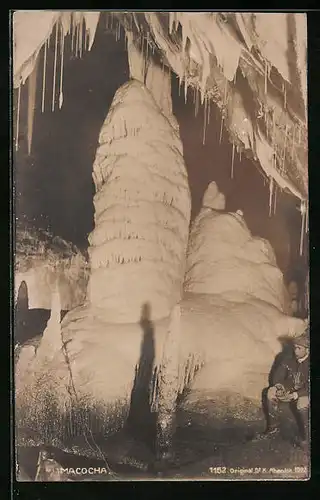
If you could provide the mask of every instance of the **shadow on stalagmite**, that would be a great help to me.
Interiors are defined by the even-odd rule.
[[[273,385],[274,374],[280,364],[286,359],[294,356],[293,339],[285,336],[281,337],[279,337],[279,341],[281,346],[281,350],[276,356],[270,370],[269,377],[269,386]]]
[[[142,329],[143,333],[141,344],[139,360],[135,370],[135,375],[133,387],[131,394],[129,414],[127,421],[127,425],[128,429],[133,436],[143,441],[150,446],[150,443],[153,443],[155,432],[155,419],[154,415],[151,411],[151,392],[153,384],[154,365],[155,353],[154,325],[151,319],[151,305],[148,303],[144,303],[141,310],[140,325]]]

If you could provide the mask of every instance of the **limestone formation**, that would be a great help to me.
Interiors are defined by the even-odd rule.
[[[252,236],[241,213],[220,213],[204,206],[195,220],[191,229],[188,252],[185,287],[186,291],[195,293],[216,294],[234,293],[243,294],[244,297],[258,299],[274,306],[283,312],[285,305],[285,290],[282,273],[277,266],[275,256],[272,248],[268,241]]]
[[[304,330],[306,322],[287,316],[289,310],[287,293],[282,274],[276,263],[274,252],[268,241],[252,236],[246,224],[241,209],[234,213],[220,212],[213,209],[214,202],[219,194],[214,183],[208,189],[204,196],[203,207],[191,226],[188,250],[186,276],[184,287],[185,292],[182,310],[183,333],[191,338],[194,328],[200,331],[194,351],[202,352],[203,366],[192,386],[194,390],[214,394],[220,391],[230,391],[259,402],[263,387],[268,385],[268,377],[274,358],[281,350],[280,338],[291,337]],[[213,202],[208,203],[210,192]]]
[[[104,309],[106,319],[111,322],[133,322],[139,320],[142,305],[148,301],[152,304],[153,320],[168,316],[172,308],[179,299],[185,267],[185,257],[188,238],[191,204],[187,175],[185,169],[181,142],[178,135],[158,107],[152,96],[142,83],[132,80],[117,91],[107,117],[102,127],[93,172],[97,192],[94,198],[95,214],[95,228],[89,237],[90,245],[89,249],[91,269],[88,291],[88,298],[91,303]]]
[[[16,302],[21,283],[25,282],[27,288],[28,304],[29,309],[46,309],[50,310],[51,302],[52,287],[56,282],[59,289],[62,310],[70,310],[85,302],[89,270],[88,263],[84,254],[80,252],[78,248],[62,239],[54,236],[46,231],[37,230],[33,227],[18,224],[16,229],[15,254],[14,301]]]

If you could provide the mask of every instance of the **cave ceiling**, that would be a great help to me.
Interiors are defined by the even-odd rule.
[[[252,158],[270,180],[270,191],[275,184],[299,198],[304,207],[308,194],[307,83],[307,26],[305,14],[284,13],[160,12],[121,12],[105,13],[107,27],[116,34],[121,27],[133,37],[135,46],[143,53],[146,63],[151,59],[171,69],[178,79],[186,95],[191,88],[208,110],[213,101],[219,108],[222,125],[226,126],[232,146]],[[17,11],[13,18],[13,84],[18,93],[21,84],[31,79],[38,69],[39,54],[57,26],[56,37],[60,36],[62,49],[65,36],[85,30],[86,36],[86,49],[91,50],[101,12]],[[61,97],[59,105],[64,105]]]

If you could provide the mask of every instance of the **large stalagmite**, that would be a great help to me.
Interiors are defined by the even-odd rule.
[[[198,340],[198,352],[203,352],[204,366],[197,376],[192,389],[202,391],[202,398],[205,391],[215,394],[220,391],[229,391],[259,402],[262,388],[268,385],[268,375],[275,356],[281,349],[279,338],[294,335],[305,328],[305,322],[288,316],[288,299],[281,272],[277,266],[273,250],[268,241],[252,236],[246,224],[241,211],[229,213],[224,210],[223,195],[219,192],[215,183],[211,183],[204,196],[202,209],[192,224],[188,250],[184,300],[182,314],[185,325],[184,330],[186,334],[195,327],[196,322],[201,330]]]
[[[185,267],[185,259],[191,207],[187,175],[185,171],[181,141],[167,119],[160,111],[152,96],[139,81],[130,81],[117,91],[101,132],[94,168],[94,179],[97,193],[94,198],[95,212],[95,228],[89,238],[90,245],[91,274],[87,296],[91,302],[104,309],[106,318],[112,322],[123,322],[138,321],[142,306],[147,300],[152,304],[153,319],[168,316],[175,303],[179,300]]]
[[[61,349],[56,346],[54,352],[47,353],[39,348],[40,354],[25,358],[22,351],[17,368],[17,374],[24,370],[25,377],[17,376],[17,419],[20,425],[34,427],[43,435],[44,424],[39,415],[46,415],[48,400],[54,405],[60,421],[68,416],[73,408],[96,415],[101,427],[108,432],[123,424],[128,411],[135,369],[140,362],[140,344],[143,340],[143,330],[139,323],[141,312],[147,302],[150,308],[150,319],[154,324],[155,349],[153,365],[161,364],[164,339],[168,328],[168,318],[175,304],[180,300],[185,267],[191,205],[187,175],[185,170],[181,144],[177,131],[160,109],[150,93],[140,81],[132,80],[117,91],[101,132],[93,173],[96,189],[95,202],[95,228],[89,237],[90,273],[87,304],[70,312],[64,319],[61,326]],[[85,424],[76,417],[74,425],[77,433]]]
[[[218,294],[222,295],[229,292],[241,294],[248,298],[253,297],[274,306],[283,312],[286,303],[285,290],[282,273],[277,266],[273,250],[269,242],[260,238],[253,238],[240,211],[236,213],[223,213],[205,205],[192,225],[189,243],[185,287],[186,291],[195,293]],[[205,203],[208,196],[206,192],[204,199]],[[216,197],[217,201],[221,193]]]

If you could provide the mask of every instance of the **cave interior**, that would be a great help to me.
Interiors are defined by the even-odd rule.
[[[19,108],[19,128],[15,127],[13,136],[18,147],[13,147],[14,161],[15,218],[17,224],[47,231],[73,244],[86,254],[88,247],[88,237],[94,228],[94,210],[93,197],[95,193],[92,172],[100,131],[117,89],[129,80],[130,76],[126,38],[122,27],[110,13],[105,12],[101,14],[91,50],[83,50],[81,54],[74,55],[72,32],[64,38],[63,105],[59,106],[59,85],[57,81],[62,74],[59,60],[55,60],[55,31],[51,34],[48,50],[41,49],[38,63],[42,69],[46,57],[46,87],[43,95],[43,71],[37,71],[37,78],[31,144],[28,108],[30,79],[13,93],[13,122],[16,123]],[[267,239],[273,247],[279,267],[287,284],[297,282],[300,294],[304,294],[308,265],[308,239],[304,238],[304,247],[301,253],[301,223],[300,200],[276,187],[274,193],[274,202],[270,208],[270,185],[265,173],[249,152],[239,154],[233,146],[228,131],[223,125],[220,111],[213,101],[208,106],[200,100],[200,93],[188,88],[186,94],[177,75],[171,72],[171,80],[173,113],[178,121],[188,176],[192,204],[191,221],[195,219],[201,208],[202,198],[209,183],[215,181],[220,191],[225,195],[227,212],[242,211],[246,223],[254,236]],[[17,303],[15,337],[20,344],[42,334],[50,316],[50,310],[29,310],[27,284],[23,281],[20,286]],[[153,57],[161,67],[160,54],[154,53]],[[25,461],[36,462],[28,455]],[[241,74],[236,80],[241,86]],[[62,319],[67,310],[60,313]]]

